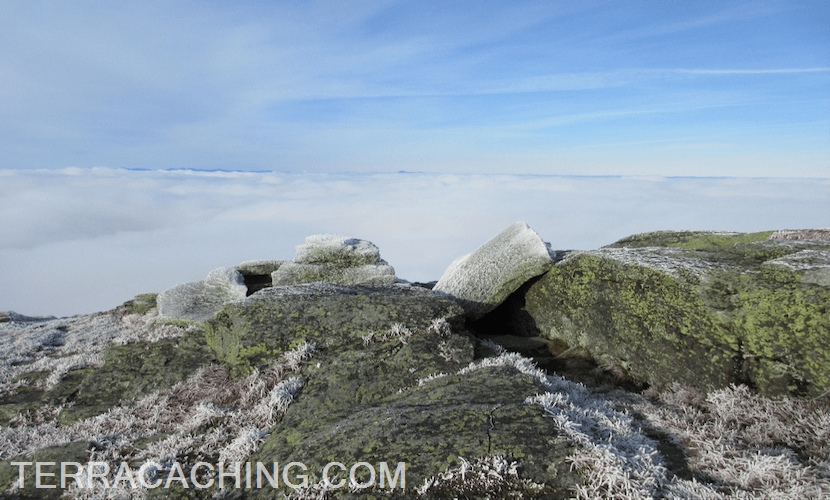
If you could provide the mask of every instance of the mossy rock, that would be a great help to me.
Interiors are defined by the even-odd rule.
[[[114,313],[124,315],[133,314],[145,314],[156,307],[157,294],[151,293],[146,294],[139,294],[132,299],[125,302],[121,305],[115,308]]]
[[[203,331],[199,330],[187,333],[179,338],[161,340],[157,342],[140,342],[123,345],[114,345],[103,352],[105,363],[100,367],[71,370],[53,387],[47,391],[31,388],[25,388],[0,399],[0,424],[6,424],[21,412],[34,411],[46,405],[57,406],[71,403],[60,412],[59,419],[60,423],[67,425],[79,420],[104,413],[111,408],[186,380],[200,368],[216,361],[211,350],[205,343]],[[46,376],[46,372],[30,372],[19,376],[33,382]]]
[[[30,456],[19,456],[9,460],[0,462],[0,494],[2,498],[26,500],[33,499],[59,499],[64,491],[60,486],[60,462],[73,462],[85,465],[89,460],[89,453],[95,446],[87,440],[39,449]],[[11,462],[51,462],[55,465],[41,465],[41,472],[55,476],[41,476],[41,486],[52,486],[52,488],[36,487],[34,465],[24,466],[24,488],[7,491],[14,483],[18,482],[20,469],[18,465],[11,465]],[[67,465],[67,473],[73,473],[77,470],[74,467]],[[75,481],[69,477],[67,486]]]
[[[544,498],[570,497],[569,489],[580,481],[563,459],[574,450],[571,443],[560,435],[553,420],[545,417],[538,406],[525,404],[525,399],[543,391],[536,381],[511,367],[482,368],[466,374],[439,378],[419,386],[418,379],[438,372],[453,373],[472,359],[473,345],[471,339],[457,335],[442,337],[431,333],[412,337],[406,345],[395,341],[323,352],[317,358],[321,365],[312,364],[303,371],[308,383],[251,461],[287,463],[297,461],[306,464],[309,484],[319,483],[323,466],[331,461],[349,464],[368,462],[378,468],[379,462],[386,462],[392,471],[399,462],[406,462],[406,499],[428,478],[459,464],[459,457],[471,459],[498,454],[521,463],[523,476],[548,485],[552,493]],[[454,354],[450,362],[440,356],[435,346],[442,342],[451,343]],[[332,498],[366,498],[373,491],[354,494],[344,488],[335,492]],[[270,490],[250,491],[252,497],[268,497]]]
[[[331,283],[348,284],[391,284],[397,281],[394,270],[391,266],[371,264],[347,267],[334,264],[305,264],[288,262],[278,270],[272,273],[271,278],[274,286],[293,285],[321,281]]]
[[[202,367],[216,361],[212,352],[206,345],[202,331],[188,333],[179,338],[161,340],[157,342],[140,342],[111,347],[104,352],[105,363],[100,368],[77,370],[84,373],[80,382],[70,371],[69,376],[46,393],[45,398],[53,404],[72,402],[71,406],[62,411],[60,417],[61,423],[66,424],[102,413],[113,407],[184,381]]]
[[[382,285],[340,285],[324,283],[311,283],[299,285],[267,288],[243,300],[228,304],[205,324],[207,342],[214,350],[218,359],[230,365],[239,375],[247,373],[254,367],[265,367],[282,353],[304,341],[330,347],[358,342],[366,335],[388,330],[392,325],[398,323],[414,329],[426,329],[434,318],[444,318],[460,326],[463,322],[463,311],[452,299],[438,296],[429,290],[402,284]]]
[[[790,265],[785,258],[807,250],[826,256],[830,246],[825,242],[768,240],[770,233],[749,233],[662,232],[636,235],[596,251],[572,253],[527,290],[525,307],[543,336],[587,350],[601,365],[626,373],[636,381],[663,386],[675,381],[706,389],[720,388],[732,383],[745,383],[766,395],[818,396],[830,388],[830,290],[824,285],[803,280],[804,274],[823,269],[819,264]]]

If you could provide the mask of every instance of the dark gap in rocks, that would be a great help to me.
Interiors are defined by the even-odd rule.
[[[525,310],[525,296],[532,285],[541,279],[542,275],[531,279],[506,298],[503,302],[492,311],[481,318],[473,322],[469,325],[479,336],[502,335],[506,334],[523,337],[539,337],[541,332],[532,316]]]
[[[412,282],[411,285],[432,290],[437,283],[437,281],[432,281],[428,282]]]
[[[508,351],[517,352],[532,359],[538,367],[550,374],[555,373],[573,381],[579,382],[590,388],[602,392],[619,388],[633,392],[642,392],[648,385],[636,383],[631,379],[599,366],[588,353],[581,349],[573,348],[561,339],[546,339],[533,318],[526,309],[525,297],[529,289],[543,276],[537,276],[522,285],[495,309],[478,320],[468,323],[468,327],[479,339],[488,339],[500,345]]]
[[[244,282],[247,288],[246,296],[249,296],[262,289],[267,288],[272,286],[272,278],[270,274],[254,274],[242,273],[243,275]]]

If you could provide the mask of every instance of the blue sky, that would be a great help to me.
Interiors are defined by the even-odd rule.
[[[107,310],[136,295],[204,278],[210,270],[254,259],[289,259],[306,236],[328,232],[374,241],[402,279],[426,281],[438,279],[446,266],[517,220],[524,220],[557,249],[591,249],[638,232],[685,229],[743,231],[830,227],[830,6],[829,2],[533,1],[161,1],[127,2],[0,1],[0,310],[61,315]]]
[[[0,3],[0,169],[95,167],[159,169],[175,168],[307,172],[391,172],[402,170],[448,173],[531,173],[535,174],[830,177],[830,5],[826,1],[682,2],[371,1],[367,2],[47,2],[30,1]]]

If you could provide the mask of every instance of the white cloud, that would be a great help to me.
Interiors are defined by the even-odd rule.
[[[141,292],[158,292],[178,283],[202,279],[212,269],[254,259],[289,259],[306,236],[319,233],[337,233],[373,241],[401,278],[424,281],[437,279],[452,259],[471,251],[514,221],[524,220],[557,249],[595,248],[636,232],[666,229],[699,229],[753,231],[786,228],[830,227],[829,179],[605,177],[399,173],[395,174],[290,174],[263,172],[132,171],[100,168],[53,171],[0,171],[0,308],[28,314],[64,315],[108,309]]]

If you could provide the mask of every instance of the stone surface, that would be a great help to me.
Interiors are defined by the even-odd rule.
[[[333,235],[315,235],[307,238],[304,244],[297,247],[297,253],[293,262],[286,263],[271,274],[273,286],[293,285],[320,281],[324,282],[346,284],[391,284],[397,281],[393,268],[380,258],[379,251],[375,245],[368,241]]]
[[[252,275],[271,275],[271,273],[279,269],[286,261],[284,260],[253,260],[251,261],[246,261],[239,264],[236,268],[243,276]]]
[[[159,314],[164,317],[186,319],[196,321],[205,321],[219,311],[226,302],[246,298],[247,290],[242,274],[233,268],[220,268],[210,272],[205,280],[196,282],[181,284],[167,290],[159,294],[156,299]]]
[[[222,311],[206,323],[208,343],[212,346],[220,360],[243,371],[260,366],[302,340],[329,346],[350,342],[374,332],[385,331],[398,322],[416,328],[426,328],[434,318],[444,318],[457,325],[463,324],[463,311],[455,302],[423,288],[400,284],[382,285],[344,285],[319,283],[268,288],[242,301],[227,304]]]
[[[449,266],[433,289],[450,295],[460,300],[471,319],[477,319],[494,309],[523,284],[532,278],[542,274],[554,264],[549,247],[525,222],[517,222],[510,226],[483,245],[473,253],[459,258]]]
[[[735,383],[746,383],[766,395],[818,396],[830,388],[830,293],[825,284],[830,244],[820,241],[769,240],[772,232],[752,233],[661,232],[636,235],[595,251],[571,253],[529,288],[525,296],[525,310],[533,319],[541,335],[589,352],[605,368],[662,388],[676,381],[707,390]]]
[[[56,318],[53,316],[28,316],[17,313],[13,311],[0,311],[0,323],[11,322],[37,322],[48,321]]]
[[[347,267],[376,264],[386,264],[380,259],[379,250],[373,243],[363,240],[327,234],[308,236],[304,244],[298,246],[294,262],[300,264],[320,264],[337,265],[341,267]]]

